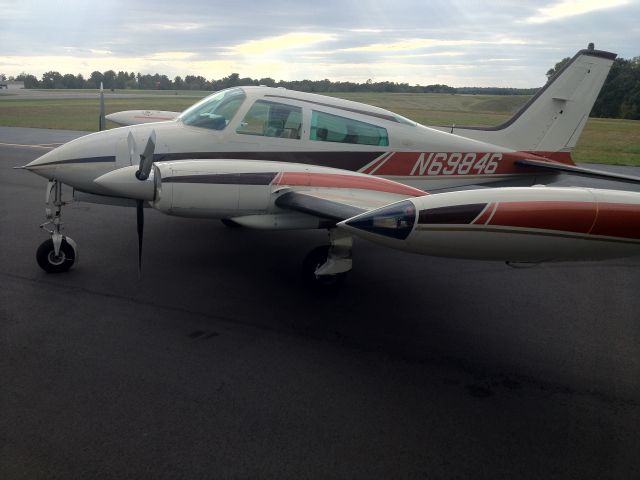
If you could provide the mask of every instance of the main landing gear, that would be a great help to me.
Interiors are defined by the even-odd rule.
[[[337,229],[334,228],[329,230],[329,234],[330,244],[318,247],[310,251],[303,262],[302,273],[303,280],[306,284],[317,286],[322,288],[335,287],[341,284],[345,280],[347,273],[352,269],[352,248],[353,240],[351,236]]]
[[[56,180],[50,180],[47,185],[45,201],[47,206],[45,212],[47,221],[39,226],[44,230],[50,234],[50,238],[41,244],[37,250],[36,255],[37,262],[40,267],[48,273],[59,273],[67,271],[74,265],[78,258],[76,243],[72,239],[61,234],[61,214],[62,208],[65,204],[62,199],[62,184]]]

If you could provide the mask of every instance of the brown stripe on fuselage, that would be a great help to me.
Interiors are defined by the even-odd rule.
[[[232,152],[182,152],[159,154],[154,155],[154,162],[192,159],[197,160],[211,159],[246,160],[253,160],[276,161],[288,163],[297,163],[331,167],[354,171],[358,171],[384,153],[379,151],[374,152],[352,151],[279,151],[241,152],[236,151]]]

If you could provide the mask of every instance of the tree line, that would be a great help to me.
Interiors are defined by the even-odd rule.
[[[241,77],[237,72],[221,79],[215,79],[209,80],[202,76],[188,75],[184,77],[178,76],[172,79],[160,74],[146,74],[109,70],[104,72],[94,71],[87,79],[81,74],[61,74],[56,71],[45,72],[40,80],[32,74],[22,73],[11,80],[23,81],[26,88],[53,89],[98,89],[102,83],[105,89],[186,90],[214,91],[239,86],[253,86],[262,85],[274,87],[282,87],[294,90],[309,92],[354,92],[361,91],[407,93],[456,93],[456,89],[445,85],[412,86],[407,83],[386,82],[374,82],[370,80],[364,83],[346,82],[333,82],[327,79],[321,80],[279,81],[269,78],[254,79],[249,77]]]
[[[237,86],[252,86],[263,85],[273,87],[282,87],[293,90],[316,93],[339,92],[379,92],[402,93],[424,93],[522,95],[534,94],[537,89],[533,88],[526,89],[489,87],[470,87],[456,88],[441,84],[423,85],[413,85],[388,81],[376,82],[368,79],[365,83],[347,82],[333,82],[328,79],[318,80],[277,81],[269,77],[257,79],[242,77],[237,73],[233,73],[225,78],[209,80],[201,76],[188,75],[185,77],[177,76],[172,80],[165,75],[157,74],[153,75],[110,70],[105,72],[94,71],[87,79],[83,75],[64,74],[54,71],[45,72],[40,79],[30,74],[24,73],[9,79],[24,82],[25,88],[40,89],[98,89],[102,83],[105,89],[182,90],[214,91]]]
[[[505,95],[532,95],[537,89],[502,88],[496,87],[468,87],[456,88],[440,84],[422,86],[387,81],[375,82],[368,80],[364,83],[346,82],[334,82],[327,79],[321,80],[277,81],[269,77],[257,79],[242,77],[237,73],[233,73],[225,78],[209,80],[202,76],[188,75],[184,77],[178,76],[172,79],[160,74],[146,74],[109,70],[104,72],[94,71],[87,79],[83,75],[64,74],[54,71],[45,72],[40,79],[31,74],[23,73],[9,80],[23,81],[26,88],[57,89],[98,89],[102,83],[106,89],[207,90],[215,91],[230,87],[260,85],[285,88],[299,91],[320,93],[337,92],[435,93]],[[640,119],[640,56],[629,59],[617,58],[614,63],[591,113],[591,116],[613,118]],[[546,73],[549,79],[571,59],[567,56]]]

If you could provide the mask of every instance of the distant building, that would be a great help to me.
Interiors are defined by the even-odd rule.
[[[17,89],[24,89],[24,82],[20,81],[1,81],[0,79],[0,89],[16,90]]]

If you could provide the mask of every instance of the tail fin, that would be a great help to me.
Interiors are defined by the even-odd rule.
[[[447,131],[462,136],[510,148],[520,151],[531,152],[567,163],[572,163],[569,153],[576,144],[615,58],[617,54],[596,50],[591,43],[588,49],[580,51],[508,121],[501,125],[489,128],[471,127],[449,127]]]

